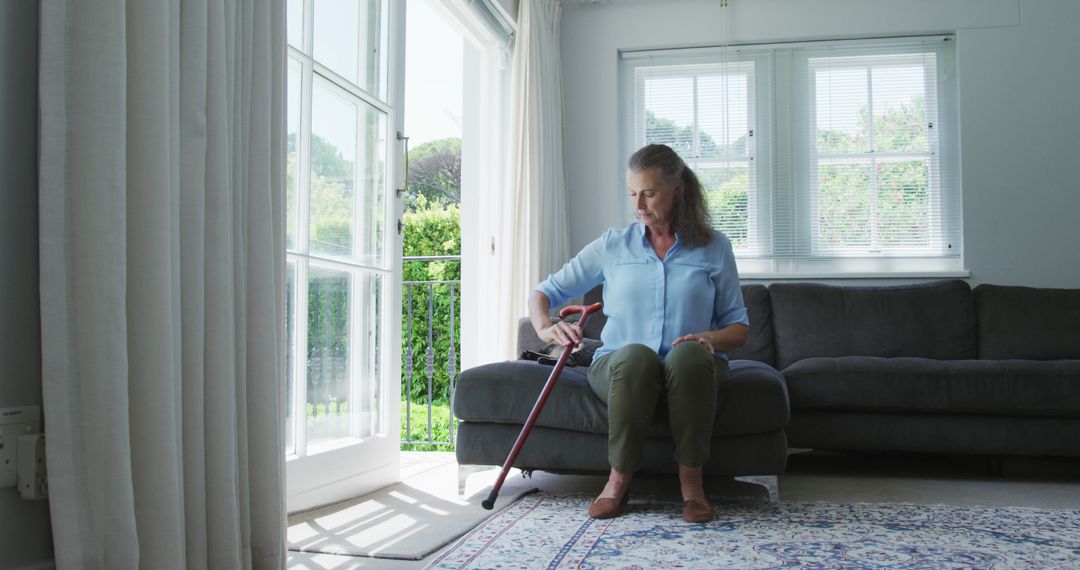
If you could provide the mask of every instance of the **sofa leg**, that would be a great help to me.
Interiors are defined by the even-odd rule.
[[[738,476],[734,478],[735,480],[754,484],[762,486],[767,490],[769,497],[769,501],[774,504],[779,504],[778,476],[772,476]]]
[[[458,495],[464,495],[466,483],[469,476],[476,473],[489,470],[494,468],[494,466],[480,465],[464,465],[458,464]]]

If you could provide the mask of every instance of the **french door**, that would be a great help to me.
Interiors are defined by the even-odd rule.
[[[399,422],[401,247],[397,224],[400,206],[393,190],[401,184],[403,158],[396,134],[401,131],[401,69],[404,26],[402,2],[389,0],[288,0],[288,113],[286,426],[286,465],[288,510],[293,512],[367,493],[398,480]]]

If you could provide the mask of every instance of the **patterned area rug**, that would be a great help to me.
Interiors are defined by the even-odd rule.
[[[429,568],[805,568],[1080,568],[1080,510],[960,507],[936,505],[733,502],[716,505],[718,518],[708,525],[683,523],[679,504],[632,499],[624,516],[605,521],[589,519],[585,514],[590,497],[528,495],[472,531],[430,564]]]

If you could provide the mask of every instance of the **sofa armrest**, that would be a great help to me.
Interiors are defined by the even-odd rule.
[[[540,339],[536,333],[528,317],[521,317],[518,322],[518,332],[517,353],[519,354],[523,351],[528,350],[536,352],[547,352],[549,345]],[[599,339],[589,335],[590,328],[587,323],[584,339],[587,341],[593,341],[596,346],[592,346],[587,342],[584,343],[585,347],[595,349],[599,344]],[[552,322],[557,322],[560,320],[557,316],[552,316]],[[571,315],[571,323],[575,320]],[[591,317],[589,322],[592,322]]]

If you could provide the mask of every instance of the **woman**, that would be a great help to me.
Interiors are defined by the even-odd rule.
[[[548,310],[603,283],[604,313],[609,317],[587,378],[592,389],[608,405],[610,474],[606,486],[587,511],[592,518],[618,517],[626,503],[633,473],[641,466],[645,445],[661,393],[667,403],[683,500],[683,518],[689,522],[709,522],[716,516],[704,493],[702,468],[709,458],[718,389],[729,373],[725,353],[746,343],[748,323],[730,240],[709,226],[701,186],[695,174],[672,149],[664,145],[649,145],[637,151],[628,162],[627,186],[639,220],[620,230],[610,229],[532,291],[529,300],[530,319],[540,338],[551,344],[581,343],[582,330],[567,322],[552,323]]]

